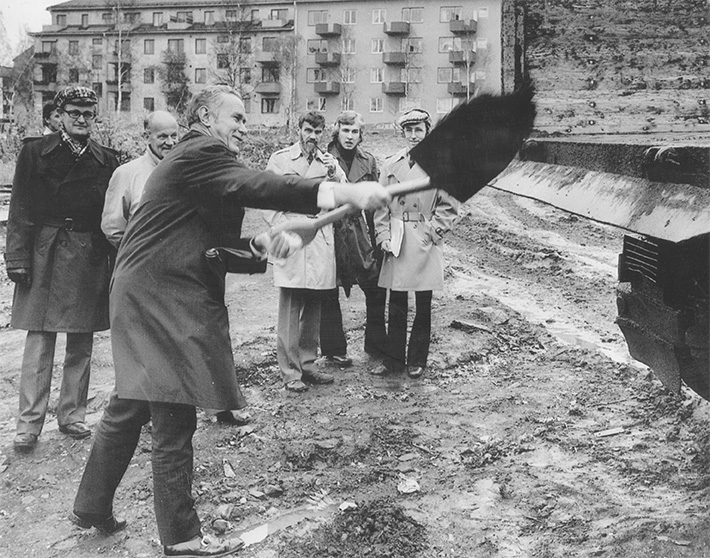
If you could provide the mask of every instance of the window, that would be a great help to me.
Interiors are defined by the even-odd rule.
[[[193,12],[191,11],[178,11],[176,15],[176,22],[190,23],[191,25],[193,22]]]
[[[179,54],[184,53],[184,39],[168,39],[168,51],[172,53]]]
[[[308,10],[308,25],[312,26],[323,23],[327,23],[328,19],[328,14],[327,10]]]
[[[205,38],[197,38],[199,39],[195,39],[195,54],[206,54],[206,48],[207,42]]]
[[[242,97],[242,101],[244,105],[245,109],[245,113],[249,114],[250,112],[251,114],[251,97],[247,95],[246,95]]]
[[[443,5],[440,9],[440,22],[448,22],[453,20],[457,20],[461,19],[462,11],[462,6],[451,6],[447,7]]]
[[[356,51],[356,39],[351,39],[347,38],[342,40],[342,46],[341,50],[343,54],[354,54]]]
[[[423,23],[423,8],[402,8],[402,20],[407,22],[414,23]]]
[[[381,38],[371,39],[371,53],[376,54],[383,53],[384,51],[384,39]]]
[[[68,73],[69,81],[73,83],[77,83],[79,80],[79,70],[76,68],[70,68]]]
[[[95,82],[93,83],[92,84],[92,88],[96,93],[99,98],[102,94],[102,86],[103,84],[99,82]]]
[[[355,25],[357,22],[357,10],[347,9],[349,10],[344,10],[343,15],[343,25]]]
[[[103,64],[102,63],[102,55],[98,54],[94,54],[93,56],[92,54],[92,68],[95,69],[101,69]]]
[[[486,74],[485,70],[477,70],[475,73],[475,81],[484,80],[486,79]]]
[[[89,14],[82,14],[81,17],[81,27],[88,27],[89,23]]]
[[[375,113],[379,113],[383,112],[383,99],[379,97],[377,98],[370,98],[370,112]]]
[[[373,83],[382,83],[384,80],[384,75],[383,68],[371,68],[370,82]]]
[[[324,39],[311,39],[307,41],[307,50],[308,54],[323,53],[328,53],[328,41]]]
[[[411,68],[402,68],[400,72],[400,81],[406,83],[422,83],[421,68],[409,67]]]
[[[120,42],[117,39],[114,43],[114,54],[118,54],[120,50],[123,54],[130,53],[131,49],[131,45],[130,40],[127,39]]]
[[[270,20],[288,20],[288,9],[271,9],[269,17]]]
[[[143,106],[145,111],[152,112],[155,110],[155,101],[153,97],[145,97],[143,100]]]
[[[482,8],[479,8],[478,11],[477,16],[478,14],[478,19],[487,19],[489,14],[487,6]]]
[[[326,73],[325,69],[317,68],[307,68],[307,83],[317,83],[326,82]]]
[[[266,67],[262,67],[262,72],[261,81],[268,83],[279,83],[279,67],[270,67],[264,66]]]
[[[437,83],[450,83],[456,81],[460,81],[454,78],[454,68],[448,67],[438,67],[437,70]]]
[[[155,79],[155,73],[154,68],[145,68],[143,72],[143,83],[148,84],[153,84]]]
[[[381,24],[386,22],[386,9],[372,9],[372,24]]]
[[[343,97],[341,100],[341,111],[350,111],[354,110],[354,99],[351,97]]]
[[[42,78],[42,82],[46,84],[55,83],[57,79],[57,64],[43,64],[41,68]]]
[[[418,37],[412,37],[410,38],[403,38],[401,42],[401,51],[409,53],[421,53],[423,50],[423,39]]]
[[[453,100],[450,96],[446,98],[441,98],[437,99],[436,110],[436,114],[445,114],[451,111],[453,107]]]
[[[398,112],[403,113],[411,109],[421,107],[421,100],[418,98],[401,97],[399,100]]]
[[[261,112],[264,114],[270,114],[277,113],[277,99],[273,98],[261,98]]]
[[[154,54],[155,50],[155,43],[154,39],[145,39],[144,42],[144,54]]]
[[[131,100],[130,93],[126,92],[122,94],[120,110],[122,112],[130,112],[131,108]]]
[[[104,23],[108,23],[113,22],[114,18],[113,13],[111,12],[104,12],[106,13],[102,13],[102,20]]]
[[[260,13],[258,9],[252,9],[250,13],[250,21],[255,21],[259,19],[259,13]]]
[[[194,82],[197,84],[203,84],[207,82],[207,73],[205,68],[196,68],[195,71],[195,77]]]
[[[317,111],[322,111],[320,112],[326,111],[327,102],[327,98],[325,97],[318,97],[317,102]]]
[[[103,44],[103,39],[101,38],[93,38],[92,41],[92,45],[95,46],[102,46]]]
[[[218,35],[216,40],[218,44],[225,44],[230,42],[230,37],[227,35]]]
[[[252,51],[251,37],[239,37],[238,52],[245,54],[250,54]]]
[[[57,14],[56,17],[56,24],[57,26],[66,27],[67,23],[67,18],[66,14]]]
[[[79,42],[75,40],[70,40],[69,42],[68,51],[69,55],[78,55],[79,53]]]
[[[240,70],[239,79],[240,77],[240,83],[245,84],[250,84],[252,80],[251,73],[251,68],[247,67],[241,67]]]
[[[214,11],[205,11],[204,14],[204,24],[208,26],[210,26],[214,25]]]
[[[439,52],[460,51],[462,50],[461,41],[461,37],[439,37]]]
[[[264,37],[262,40],[262,52],[277,52],[279,43],[278,38],[274,37]]]
[[[239,19],[237,10],[226,10],[225,13],[225,19],[228,21],[235,21]]]
[[[307,98],[307,110],[310,111],[324,112],[326,110],[327,102],[326,97],[317,97],[313,98]]]
[[[139,12],[131,12],[129,13],[124,13],[123,16],[123,21],[127,23],[135,23],[140,21],[141,17]]]
[[[55,42],[53,41],[42,41],[42,52],[45,53],[50,53],[54,52],[55,48]]]
[[[477,39],[476,44],[477,49],[484,50],[488,48],[488,40],[484,38],[485,39]]]
[[[217,56],[217,68],[220,69],[228,69],[230,66],[229,55],[224,53],[218,53]]]
[[[163,12],[154,12],[153,15],[153,26],[155,27],[159,27],[163,25]]]
[[[356,75],[356,69],[353,67],[344,67],[341,71],[341,79],[342,83],[355,83]]]

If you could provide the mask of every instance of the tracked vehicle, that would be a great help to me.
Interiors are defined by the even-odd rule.
[[[627,230],[618,262],[617,322],[626,340],[631,356],[649,366],[669,390],[679,391],[683,381],[703,398],[710,400],[709,328],[710,150],[710,141],[654,144],[643,137],[619,141],[617,135],[613,140],[591,137],[527,140],[515,161],[490,184],[495,188],[544,202],[579,216]]]

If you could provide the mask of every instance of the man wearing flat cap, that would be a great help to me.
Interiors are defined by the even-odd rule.
[[[108,329],[108,289],[110,274],[109,256],[112,249],[100,229],[104,198],[110,177],[118,165],[116,152],[93,141],[90,136],[96,114],[97,96],[91,88],[71,86],[59,91],[54,100],[61,119],[61,130],[24,145],[17,159],[8,219],[5,258],[8,277],[15,283],[11,326],[28,331],[21,368],[17,430],[14,446],[17,451],[25,452],[33,449],[42,430],[48,405],[57,332],[66,333],[66,348],[61,389],[56,411],[59,431],[75,439],[87,438],[92,433],[85,423],[85,418],[94,332]]]
[[[374,217],[376,240],[384,254],[378,285],[389,290],[389,300],[386,354],[383,364],[370,372],[379,375],[406,371],[410,378],[419,378],[426,372],[431,336],[431,316],[432,292],[443,288],[444,275],[443,238],[450,229],[458,213],[459,202],[443,190],[431,189],[425,191],[394,197],[387,207],[376,210]],[[427,111],[417,108],[403,113],[397,123],[408,145],[384,162],[379,182],[386,186],[401,182],[425,178],[427,173],[409,157],[409,150],[423,140],[431,129],[431,117]],[[408,342],[407,332],[408,294],[414,290],[415,314]]]

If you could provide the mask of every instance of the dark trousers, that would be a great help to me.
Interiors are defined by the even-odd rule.
[[[343,327],[342,314],[339,302],[339,288],[323,291],[323,297],[321,309],[320,336],[321,354],[326,356],[343,355],[347,354],[347,343]],[[386,289],[375,286],[361,287],[366,299],[366,316],[364,350],[374,355],[383,355],[386,344],[385,317]]]
[[[388,321],[387,354],[390,366],[397,370],[402,369],[405,365],[426,367],[427,363],[431,334],[431,313],[432,291],[415,291],[415,315],[408,345],[407,336],[408,292],[390,290]]]
[[[193,539],[201,534],[201,527],[192,496],[193,458],[192,437],[196,429],[196,408],[190,405],[158,403],[118,398],[115,390],[96,429],[94,441],[81,481],[74,504],[74,511],[87,518],[104,519],[113,514],[113,501],[115,492],[126,471],[137,446],[142,426],[152,420],[152,452],[151,456],[153,477],[154,507],[160,539],[163,545],[173,545]]]

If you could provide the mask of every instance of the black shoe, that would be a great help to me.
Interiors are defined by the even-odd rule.
[[[13,442],[14,449],[18,452],[25,453],[32,451],[36,445],[38,439],[38,435],[29,433],[20,433],[22,434],[17,434]]]
[[[238,411],[235,412],[228,410],[224,411],[221,411],[215,414],[218,423],[219,422],[225,424],[239,426],[245,426],[251,423],[251,419],[248,413],[242,413]]]
[[[340,367],[344,368],[352,366],[353,362],[351,358],[346,355],[325,355],[326,360],[335,364]]]
[[[409,377],[415,379],[419,378],[425,373],[426,369],[426,367],[420,366],[408,366],[407,372]]]
[[[311,372],[302,374],[302,380],[304,383],[317,384],[330,384],[334,382],[334,377],[330,374],[325,373],[317,371],[313,371]]]
[[[88,427],[84,422],[78,422],[59,426],[59,430],[61,433],[69,435],[72,439],[78,440],[86,438],[91,435],[91,431]]]
[[[239,550],[244,546],[244,542],[238,538],[219,541],[206,536],[204,537],[197,537],[191,540],[173,545],[165,545],[163,549],[165,556],[177,556],[186,558],[207,557],[218,557],[227,556],[234,553]]]
[[[88,529],[92,527],[107,535],[111,535],[124,529],[127,525],[127,520],[118,520],[112,515],[104,519],[98,519],[86,516],[82,517],[79,513],[73,512],[69,516],[70,521],[77,526],[83,529]]]

